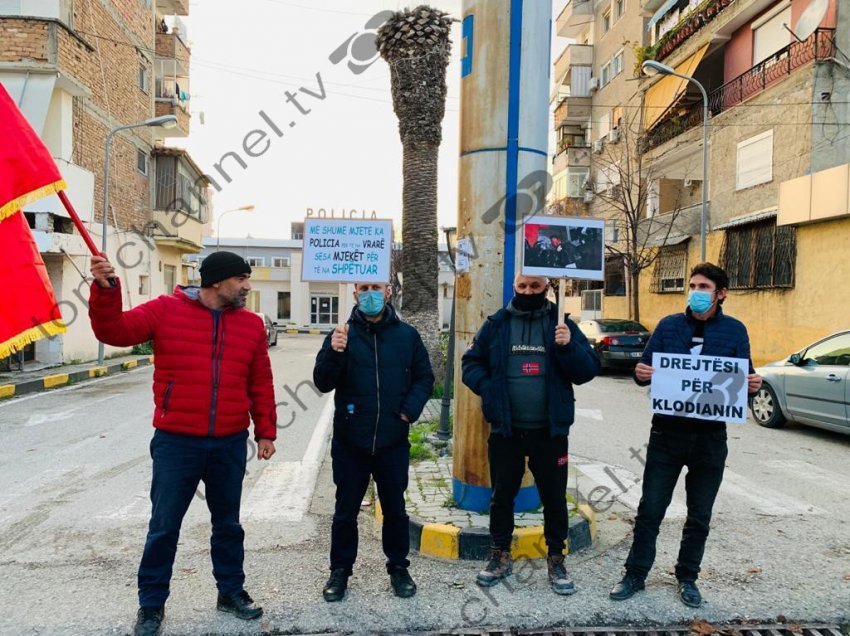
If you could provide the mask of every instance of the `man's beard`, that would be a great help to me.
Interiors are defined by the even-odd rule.
[[[241,294],[237,296],[229,303],[231,307],[236,308],[245,308],[247,301],[247,295],[241,295]]]

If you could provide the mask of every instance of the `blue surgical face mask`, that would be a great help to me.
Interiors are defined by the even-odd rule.
[[[384,296],[384,292],[379,290],[367,290],[369,291],[358,292],[357,296],[358,300],[358,307],[361,312],[368,316],[377,316],[382,312],[385,306]]]
[[[699,314],[703,314],[710,310],[713,304],[712,296],[712,292],[696,290],[690,290],[688,297],[688,305],[693,312]]]

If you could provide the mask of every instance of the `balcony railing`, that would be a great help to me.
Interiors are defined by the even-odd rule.
[[[780,50],[773,55],[709,94],[709,116],[714,116],[743,102],[786,78],[794,71],[810,62],[827,60],[835,55],[834,29],[820,28],[807,39],[801,42],[796,41]],[[703,107],[702,101],[698,101],[674,110],[674,114],[663,119],[661,123],[650,131],[643,137],[640,145],[643,152],[661,145],[690,129],[702,123]]]
[[[678,24],[660,38],[653,48],[654,55],[648,56],[659,61],[662,61],[694,34],[716,18],[718,14],[736,0],[706,0],[696,7]]]

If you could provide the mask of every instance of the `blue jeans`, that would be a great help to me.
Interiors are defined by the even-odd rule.
[[[224,594],[235,594],[243,590],[244,532],[239,521],[242,483],[246,468],[248,431],[225,437],[200,437],[172,434],[157,429],[150,445],[153,467],[151,491],[152,511],[146,543],[138,572],[139,602],[142,607],[163,605],[168,597],[173,565],[182,521],[200,482],[205,482],[206,501],[212,520],[211,557],[218,590]]]
[[[675,572],[680,581],[695,582],[698,576],[710,525],[713,505],[722,481],[728,451],[726,431],[693,433],[685,431],[658,430],[652,429],[647,452],[641,498],[635,522],[633,543],[625,565],[627,572],[641,580],[645,579],[653,564],[656,553],[656,539],[681,471],[684,467],[688,468],[685,480],[687,512]]]

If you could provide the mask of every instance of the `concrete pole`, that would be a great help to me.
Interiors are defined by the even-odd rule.
[[[513,278],[519,268],[523,215],[541,208],[546,195],[548,156],[548,101],[550,65],[551,0],[463,0],[461,53],[461,145],[458,218],[458,249],[456,287],[456,365],[460,370],[460,359],[486,317],[505,305],[512,296]],[[489,509],[490,483],[487,450],[488,425],[483,419],[479,399],[457,380],[455,390],[453,497],[460,508],[482,512]],[[516,510],[528,510],[540,505],[537,491],[527,473],[516,501]]]

